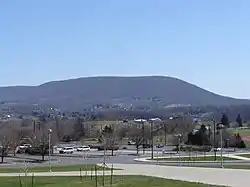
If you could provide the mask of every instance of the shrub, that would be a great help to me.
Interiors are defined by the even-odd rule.
[[[235,146],[238,148],[246,148],[245,142],[242,140]]]

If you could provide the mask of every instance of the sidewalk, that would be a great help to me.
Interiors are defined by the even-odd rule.
[[[185,155],[186,156],[180,155],[182,156],[174,155],[172,156],[159,156],[161,157],[155,156],[154,159],[156,160],[151,160],[151,157],[143,157],[134,159],[134,161],[143,162],[149,162],[153,163],[151,162],[159,163],[164,162],[162,163],[167,162],[177,162],[179,161],[163,160],[158,160],[156,159],[171,158],[187,158],[191,156]],[[247,161],[248,159],[250,162],[250,158],[245,157],[241,156],[237,156],[237,154],[223,154],[223,157],[233,158],[239,160],[243,160]],[[195,157],[208,157],[215,156],[210,154],[204,155],[200,155],[202,154],[194,156]],[[197,162],[207,163],[212,162],[214,161],[194,161]],[[237,160],[233,160],[231,161],[235,161]],[[229,159],[228,161],[230,161]]]
[[[189,181],[190,182],[197,182],[209,184],[213,185],[217,185],[237,187],[249,187],[249,182],[250,170],[230,169],[207,168],[189,167],[167,166],[152,165],[130,164],[122,165],[124,164],[114,164],[113,166],[116,168],[121,168],[125,171],[130,171],[135,175],[136,173],[142,175],[151,176],[169,179]]]
[[[250,162],[250,158],[245,157],[241,156],[233,155],[229,155],[226,157],[231,158],[232,158],[240,160],[249,160]]]

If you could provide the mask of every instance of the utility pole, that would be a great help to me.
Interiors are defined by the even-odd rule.
[[[33,120],[33,133],[37,132],[36,131],[36,122],[37,121]]]
[[[143,154],[145,154],[145,139],[144,130],[145,132],[144,126],[144,122],[142,122],[142,142],[143,150]]]
[[[211,125],[209,123],[209,142],[211,145]]]
[[[213,141],[214,147],[213,145],[214,149],[214,161],[216,161],[216,152],[217,150],[215,145],[216,141],[216,136],[215,138],[216,134],[216,123],[214,119],[213,120]]]
[[[221,128],[220,131],[220,135],[221,149],[221,166],[223,169],[223,138],[222,134],[223,132],[223,128]]]
[[[151,134],[150,132],[151,138],[151,158],[153,161],[154,153],[154,149],[153,136],[153,123],[151,120],[150,124],[151,130],[150,129]]]
[[[167,143],[167,126],[168,125],[164,124],[164,130],[165,136],[164,143],[165,147]]]
[[[178,160],[179,163],[179,166],[181,166],[181,158],[180,154],[181,148],[181,141],[182,135],[180,134],[176,134],[175,136],[178,140],[178,151],[177,149],[178,153],[179,160],[178,158],[179,162]]]
[[[181,160],[180,156],[181,146],[180,148],[181,144],[180,146],[181,142],[181,134],[179,134],[178,137],[178,144],[179,146],[178,147],[179,151],[178,149],[179,155],[178,153],[179,157],[179,166],[181,166],[181,162],[180,158]]]
[[[49,171],[52,172],[51,161],[51,139],[52,129],[48,129],[49,143]]]

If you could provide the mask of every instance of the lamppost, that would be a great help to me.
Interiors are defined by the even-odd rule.
[[[154,157],[154,139],[153,132],[154,134],[153,130],[153,126],[154,122],[161,122],[161,119],[159,118],[153,118],[148,120],[150,123],[150,132],[151,146],[151,159],[155,158]]]
[[[180,134],[176,134],[178,135],[174,135],[178,138],[178,150],[179,162],[179,166],[181,166],[181,160],[180,153],[181,149],[180,145],[181,143],[181,139],[182,135]]]
[[[50,170],[48,171],[52,172],[51,165],[51,139],[52,129],[48,129],[49,145],[49,168]]]
[[[164,146],[166,146],[167,142],[167,126],[168,125],[164,124]]]
[[[108,166],[106,164],[106,154],[107,148],[106,143],[107,145],[107,140],[105,136],[103,141],[104,143],[103,148],[104,148],[103,152],[104,150],[103,157],[103,167],[104,167]]]
[[[221,157],[221,166],[223,169],[223,135],[222,137],[223,133],[223,127],[225,127],[221,124],[219,124],[218,127],[220,131],[220,137],[221,151],[220,149],[221,153],[220,151],[221,155],[220,154]]]
[[[216,123],[214,119],[213,122],[213,141],[214,155],[214,161],[216,161],[216,155],[217,149],[215,143],[216,145]]]
[[[153,161],[154,155],[154,150],[153,146],[154,148],[153,137],[153,121],[150,121],[150,135],[151,139],[150,137],[151,141],[151,158]]]
[[[167,124],[164,124],[164,133],[165,135],[164,146],[168,145],[167,144]],[[168,119],[170,120],[170,121],[174,119],[171,115]]]
[[[145,153],[145,129],[144,122],[142,122],[142,144],[143,152],[143,156]]]
[[[141,129],[142,142],[140,143],[142,143],[143,153],[144,155],[145,153],[145,124],[144,123],[148,121],[144,119],[134,119],[134,122],[139,124]]]

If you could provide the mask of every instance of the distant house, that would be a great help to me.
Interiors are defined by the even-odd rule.
[[[143,119],[134,119],[134,122],[139,123],[144,123],[148,121],[144,119]]]

